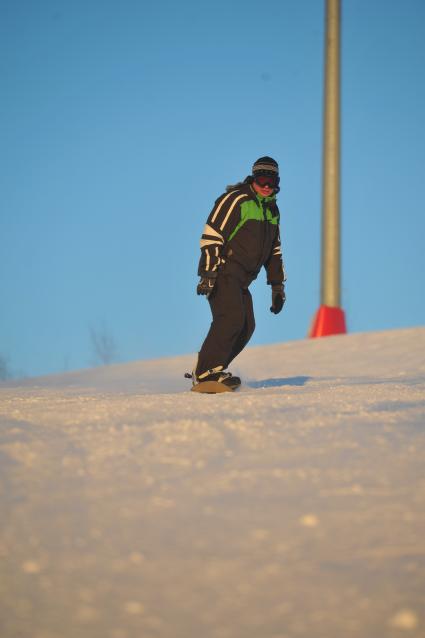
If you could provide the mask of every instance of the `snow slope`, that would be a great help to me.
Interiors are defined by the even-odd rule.
[[[0,634],[2,638],[340,638],[425,637],[425,328],[414,329],[345,336],[251,348],[244,352],[231,368],[247,382],[239,393],[211,396],[190,393],[182,372],[191,368],[194,355],[119,365],[0,385],[0,561]]]

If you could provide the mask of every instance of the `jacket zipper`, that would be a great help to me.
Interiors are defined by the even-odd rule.
[[[261,251],[260,256],[260,260],[258,264],[257,265],[256,272],[259,272],[263,264],[264,258],[264,247],[266,242],[267,222],[266,210],[267,208],[267,203],[268,202],[264,201],[260,203],[262,208],[263,214],[263,223],[264,221],[263,230],[263,239]]]

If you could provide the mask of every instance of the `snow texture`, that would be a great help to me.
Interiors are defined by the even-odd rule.
[[[0,634],[2,638],[384,638],[425,637],[425,328],[342,336],[246,349],[231,368],[246,381],[240,392],[213,396],[190,393],[183,372],[192,368],[193,356],[138,362],[0,385],[0,562]]]

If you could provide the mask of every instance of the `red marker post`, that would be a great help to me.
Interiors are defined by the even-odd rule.
[[[321,281],[321,304],[313,320],[309,336],[318,337],[346,333],[345,314],[341,307],[340,282],[340,0],[326,0],[325,78],[324,109],[323,170],[322,213],[322,258]]]

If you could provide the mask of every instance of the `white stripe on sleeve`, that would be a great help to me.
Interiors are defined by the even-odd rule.
[[[201,249],[207,246],[214,245],[212,246],[217,246],[217,243],[219,243],[215,240],[205,239],[201,239],[200,241],[200,245]],[[220,246],[221,244],[223,242],[220,242]]]
[[[217,207],[217,208],[211,220],[213,222],[214,222],[218,215],[222,207],[227,200],[228,199],[238,191],[232,191],[225,196]]]
[[[235,199],[230,207],[228,212],[222,223],[219,230],[223,230],[232,212],[239,200],[243,198],[249,196],[246,194],[242,194],[235,198]]]
[[[216,245],[215,252],[216,262],[212,270],[214,271],[218,268],[219,262],[219,250],[217,246]]]
[[[208,235],[212,235],[210,236],[216,237],[222,241],[220,242],[224,242],[224,239],[222,235],[211,226],[207,223],[204,228],[203,234]]]

